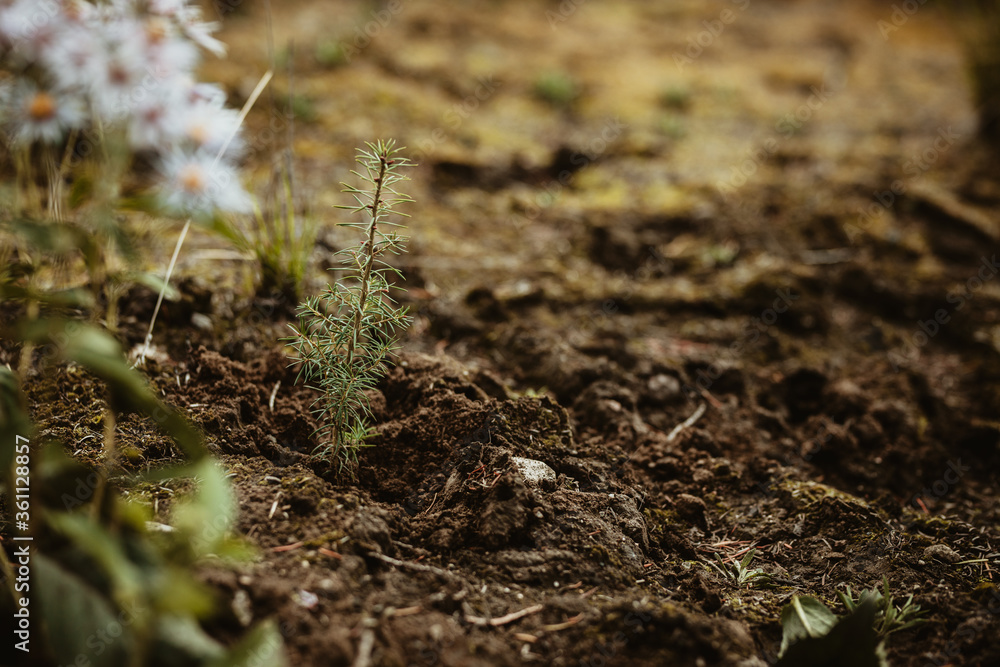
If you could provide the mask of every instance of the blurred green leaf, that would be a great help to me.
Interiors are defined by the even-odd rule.
[[[19,218],[6,223],[12,232],[29,244],[32,250],[51,255],[63,255],[80,250],[85,258],[93,258],[99,256],[100,251],[91,234],[76,225],[51,221],[37,221],[23,218]]]
[[[24,301],[29,299],[48,306],[60,308],[92,308],[95,302],[91,292],[82,288],[71,288],[63,290],[45,291],[34,290],[23,285],[9,284],[0,284],[0,299],[8,299]]]
[[[94,192],[94,185],[93,181],[88,174],[81,172],[74,178],[68,199],[69,206],[73,209],[77,209],[93,198]]]
[[[314,55],[317,63],[324,67],[333,68],[348,63],[349,59],[345,50],[341,42],[335,39],[328,39],[320,42],[315,46]]]
[[[779,656],[784,654],[789,646],[803,639],[820,637],[828,633],[837,622],[837,618],[822,601],[810,596],[793,596],[792,601],[783,608],[781,614],[781,622],[783,630],[783,636]]]
[[[782,622],[784,633],[780,658],[775,667],[888,667],[883,646],[879,641],[874,625],[876,606],[873,600],[866,597],[851,614],[838,620],[820,601],[813,598],[796,596],[782,611]],[[824,632],[819,629],[829,623],[834,622]],[[820,606],[825,612],[819,611]]]
[[[24,323],[21,333],[23,339],[43,344],[53,342],[59,346],[65,358],[82,366],[106,383],[119,409],[132,410],[151,417],[165,433],[171,436],[188,457],[197,462],[209,455],[200,435],[179,412],[161,402],[149,388],[144,378],[127,364],[119,344],[112,336],[91,325],[73,321],[49,319]]]
[[[39,606],[38,611],[32,610],[32,615],[45,621],[39,627],[44,628],[47,635],[45,643],[59,664],[69,665],[88,664],[94,667],[119,667],[127,663],[127,657],[134,652],[134,638],[128,622],[131,618],[126,614],[119,614],[106,598],[82,580],[43,554],[35,552],[32,556],[32,593]],[[88,662],[80,662],[81,657]]]
[[[284,645],[282,637],[277,626],[272,619],[259,624],[221,658],[211,663],[208,667],[244,667],[251,664],[267,665],[269,667],[284,667],[288,664],[284,651]]]
[[[27,439],[33,437],[34,429],[27,415],[24,396],[21,392],[16,375],[5,366],[0,366],[0,436],[3,440],[0,444],[0,470],[4,471],[4,476],[10,470],[14,460],[17,435]]]
[[[567,108],[580,96],[580,87],[576,79],[564,71],[553,70],[544,72],[534,81],[534,95],[554,107]]]
[[[192,577],[190,570],[177,567],[159,568],[156,573],[156,585],[155,597],[157,601],[157,611],[162,613],[194,616],[200,618],[208,616],[214,608],[214,599],[210,590],[207,586]]]
[[[216,548],[226,540],[235,518],[236,506],[229,485],[221,468],[210,459],[205,459],[197,465],[198,489],[176,505],[172,513],[171,522],[174,527],[190,537],[196,558],[216,553]]]
[[[46,513],[46,520],[50,527],[68,537],[76,547],[83,551],[99,564],[104,574],[112,582],[113,596],[120,605],[137,604],[142,601],[144,584],[142,572],[125,552],[120,537],[109,532],[105,526],[96,522],[88,515],[80,513],[74,514],[59,512]]]
[[[131,211],[146,213],[155,216],[162,215],[162,207],[157,197],[153,194],[144,194],[133,196],[124,196],[118,199],[118,210]]]
[[[224,647],[206,634],[196,620],[189,616],[169,614],[160,617],[156,631],[156,641],[153,649],[157,658],[156,663],[165,667],[171,666],[186,667],[193,665],[200,665],[223,658],[225,654]]]
[[[172,301],[177,299],[181,296],[177,289],[164,280],[161,276],[146,272],[125,274],[122,279],[123,282],[133,282],[145,286],[158,293],[164,290],[164,297],[168,300]]]

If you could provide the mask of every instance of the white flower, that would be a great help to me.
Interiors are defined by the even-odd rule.
[[[93,31],[81,25],[78,29],[69,29],[62,31],[58,40],[41,54],[41,58],[57,87],[65,90],[82,88],[88,89],[85,74],[100,66],[106,57],[105,45],[95,36]]]
[[[98,17],[98,9],[92,3],[85,0],[62,0],[63,11],[66,21],[70,24],[75,24],[79,26],[92,26]]]
[[[59,142],[67,130],[81,127],[86,118],[82,103],[78,98],[69,94],[55,91],[39,89],[32,83],[25,81],[17,86],[11,96],[11,120],[14,124],[10,135],[17,144],[29,144],[36,141],[50,144]]]
[[[167,156],[161,165],[161,170],[165,178],[161,192],[161,202],[168,213],[198,217],[207,217],[216,212],[230,212],[245,213],[252,209],[251,199],[242,187],[235,169],[231,164],[203,153],[190,153],[174,152]]]
[[[226,52],[225,45],[210,35],[219,28],[219,23],[202,21],[200,8],[195,6],[189,6],[187,0],[149,0],[148,6],[151,13],[161,16],[170,18],[176,21],[181,30],[188,39],[219,57],[223,57]]]
[[[206,50],[221,58],[226,55],[226,47],[224,43],[210,35],[218,29],[219,24],[214,22],[207,23],[196,21],[190,22],[181,22],[181,28],[186,37]]]
[[[173,76],[186,74],[192,71],[198,63],[199,53],[196,47],[181,37],[172,23],[166,19],[155,15],[142,20],[142,32],[123,42],[122,47],[127,57],[135,59],[163,75]]]
[[[190,79],[188,89],[189,103],[206,102],[221,108],[225,106],[226,96],[225,91],[217,84],[196,82]]]
[[[11,46],[15,53],[28,62],[34,62],[48,49],[57,43],[64,26],[65,18],[61,2],[57,0],[18,0],[9,6],[0,10],[0,37]]]
[[[199,56],[197,49],[181,36],[171,21],[156,15],[142,18],[122,17],[116,20],[106,19],[102,26],[104,48],[102,58],[95,59],[88,75],[94,107],[105,118],[114,121],[136,112],[140,106],[147,114],[150,110],[150,98],[167,99],[164,89],[186,87]]]
[[[175,82],[164,81],[144,99],[137,100],[130,112],[128,130],[130,146],[138,150],[156,150],[162,152],[168,152],[174,148],[183,134],[184,118],[183,106],[185,95]]]
[[[163,16],[172,17],[183,11],[186,6],[186,0],[149,0],[149,7],[151,12]]]
[[[141,51],[141,22],[130,19],[123,19],[118,22],[104,24],[103,45],[100,54],[91,61],[88,70],[84,75],[89,82],[92,105],[101,116],[108,120],[116,120],[122,118],[129,112],[136,89],[140,87],[144,76],[149,76],[144,70],[145,63],[135,55]],[[155,76],[150,76],[147,85],[155,85]]]
[[[213,101],[193,103],[184,113],[184,137],[195,148],[215,156],[232,138],[226,153],[234,156],[239,151],[240,145],[236,137],[239,127],[239,114],[235,110],[226,108]]]

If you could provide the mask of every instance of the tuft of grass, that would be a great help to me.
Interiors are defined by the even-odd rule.
[[[660,104],[663,108],[676,111],[684,111],[688,110],[691,104],[692,96],[690,89],[680,86],[671,86],[664,89],[661,93],[659,99]]]
[[[302,298],[304,283],[317,233],[317,220],[307,212],[297,216],[291,167],[287,162],[285,167],[273,175],[272,195],[264,198],[264,208],[259,199],[254,206],[254,223],[250,230],[247,240],[249,248],[257,258],[261,273],[258,289],[261,294],[280,294],[296,303]]]
[[[317,43],[314,50],[314,57],[319,65],[326,68],[333,68],[347,64],[349,61],[348,55],[341,42],[335,39],[327,39]]]
[[[314,100],[307,96],[300,94],[295,94],[287,97],[283,100],[285,106],[296,119],[306,123],[313,123],[317,121],[319,117],[319,113],[316,107]]]
[[[581,89],[576,79],[566,72],[554,70],[542,73],[534,82],[533,89],[535,96],[539,99],[556,108],[567,109],[573,104],[580,95]]]

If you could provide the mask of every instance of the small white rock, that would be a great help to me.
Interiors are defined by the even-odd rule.
[[[232,610],[238,621],[243,627],[247,627],[252,623],[253,617],[251,600],[247,592],[241,589],[236,592],[231,606]]]
[[[318,603],[318,596],[309,591],[303,590],[299,590],[296,596],[296,602],[302,607],[306,609],[313,609]]]
[[[531,459],[519,457],[511,457],[511,460],[517,468],[518,471],[527,483],[532,484],[538,484],[545,480],[556,481],[556,473],[552,468],[543,462]]]

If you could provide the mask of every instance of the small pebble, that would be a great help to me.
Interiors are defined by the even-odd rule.
[[[211,330],[213,325],[211,317],[202,313],[192,313],[191,320],[192,325],[199,329],[207,331]]]
[[[648,390],[651,397],[655,402],[664,403],[671,401],[680,396],[681,389],[681,385],[678,379],[670,375],[664,374],[658,374],[649,378],[648,383]]]
[[[556,479],[556,473],[552,468],[543,462],[531,459],[519,457],[511,457],[511,461],[516,467],[520,474],[528,484],[538,484],[546,480],[554,482]]]
[[[318,603],[318,596],[311,592],[304,590],[300,590],[297,594],[296,602],[305,609],[313,609]]]

